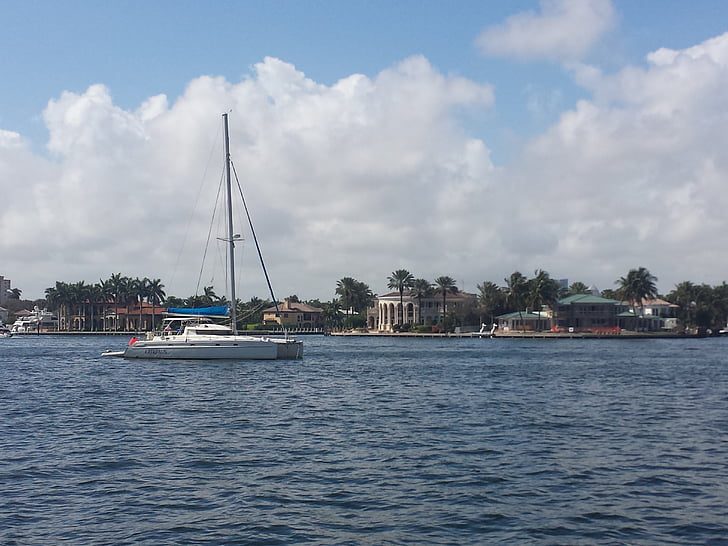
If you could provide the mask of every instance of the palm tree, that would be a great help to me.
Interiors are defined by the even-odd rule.
[[[366,283],[359,281],[355,281],[354,288],[354,304],[353,309],[357,314],[366,313],[367,309],[372,306],[375,300],[375,296],[374,294]]]
[[[329,303],[322,303],[323,311],[323,319],[325,323],[330,330],[331,330],[343,327],[343,322],[341,314],[341,306],[339,300],[335,298]]]
[[[71,310],[73,310],[73,306],[76,306],[78,321],[78,330],[85,330],[86,302],[88,298],[87,291],[88,287],[84,281],[79,281],[69,286],[69,289],[71,301]]]
[[[433,292],[433,286],[431,282],[425,279],[413,279],[409,294],[417,300],[418,304],[418,324],[422,324],[422,299],[431,296]]]
[[[143,303],[147,296],[148,292],[148,285],[149,279],[145,277],[144,279],[136,278],[130,281],[129,289],[130,291],[131,301],[135,301],[139,306],[137,331],[141,331],[142,327],[142,317]]]
[[[694,312],[697,307],[698,297],[698,288],[691,281],[683,281],[676,285],[674,290],[667,295],[667,300],[680,306],[679,315],[685,326],[694,326]]]
[[[103,302],[104,295],[100,284],[94,284],[88,286],[87,291],[87,295],[89,300],[90,308],[90,313],[91,331],[96,331],[95,316],[96,309],[99,302]]]
[[[118,310],[120,301],[125,290],[126,282],[126,277],[122,277],[121,273],[111,274],[109,281],[108,279],[110,293],[113,299],[115,312],[114,317],[114,330],[119,331],[118,314]]]
[[[589,288],[583,282],[576,281],[569,286],[569,295],[573,295],[584,294],[589,293]]]
[[[219,301],[221,299],[217,295],[215,291],[213,286],[208,286],[204,287],[203,286],[204,294],[203,298],[206,305],[211,305]]]
[[[523,307],[527,292],[527,280],[520,272],[516,271],[508,277],[504,279],[505,283],[506,299],[507,304],[512,311],[519,311]]]
[[[654,276],[643,266],[629,271],[626,277],[622,277],[614,283],[618,285],[618,293],[622,299],[629,302],[635,309],[638,304],[640,308],[640,315],[644,314],[644,305],[643,300],[647,298],[655,298],[658,292],[655,283],[658,279]]]
[[[454,294],[458,293],[458,289],[455,283],[454,279],[448,276],[440,276],[433,281],[442,295],[442,324],[444,328],[446,312],[446,297],[448,292]]]
[[[56,287],[49,287],[45,289],[45,297],[49,307],[52,309],[59,310],[61,295],[59,289],[59,282],[56,282]],[[58,313],[60,318],[60,310]],[[59,325],[60,328],[60,322]]]
[[[533,312],[540,312],[544,305],[549,306],[553,306],[557,300],[561,287],[558,282],[550,278],[549,274],[542,270],[536,270],[534,278],[527,282],[529,293],[530,306]],[[541,328],[540,318],[538,328]]]
[[[408,271],[404,269],[395,270],[388,279],[388,288],[397,290],[400,296],[399,319],[399,324],[404,324],[403,294],[405,289],[410,289],[414,280],[414,276]]]
[[[508,278],[504,279],[506,283],[506,301],[510,308],[519,313],[520,322],[523,327],[523,323],[522,308],[526,298],[528,288],[526,279],[520,272],[516,271]]]
[[[19,300],[22,294],[22,290],[18,288],[13,288],[9,290],[9,295],[8,293],[9,298]]]
[[[342,308],[354,310],[356,297],[357,283],[356,279],[349,277],[344,277],[337,282],[337,286],[335,293],[340,296]]]
[[[103,321],[102,322],[104,331],[108,330],[107,329],[107,311],[109,300],[113,298],[114,293],[112,284],[110,280],[100,280],[99,285],[101,294],[100,297],[102,304]]]
[[[156,321],[155,320],[155,306],[160,305],[165,301],[166,295],[161,279],[152,279],[148,281],[148,289],[147,296],[148,302],[152,304],[152,329],[154,329]]]
[[[119,293],[120,301],[124,304],[126,313],[125,318],[124,330],[127,331],[130,329],[130,306],[136,297],[133,288],[133,279],[125,276],[121,280],[120,291]]]
[[[495,315],[499,314],[503,309],[505,297],[503,289],[491,281],[488,281],[478,284],[477,287],[480,293],[478,298],[481,306],[485,314],[491,316],[491,322],[493,322]]]
[[[373,302],[375,297],[368,285],[351,277],[345,277],[337,282],[337,286],[335,293],[340,296],[341,304],[343,308],[348,309],[356,313],[366,310]]]
[[[69,284],[61,281],[56,281],[55,287],[47,288],[45,292],[47,301],[57,310],[59,319],[59,331],[64,321],[64,316],[67,331],[69,328],[69,324],[67,318],[68,312],[68,308],[72,300],[71,295],[71,289]]]

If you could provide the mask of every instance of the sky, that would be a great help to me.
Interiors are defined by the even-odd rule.
[[[633,268],[647,267],[664,295],[684,280],[715,285],[727,280],[728,257],[720,240],[728,230],[728,4],[722,0],[509,0],[293,1],[181,1],[0,0],[0,273],[29,299],[39,298],[57,281],[95,283],[114,274],[161,279],[168,295],[186,297],[210,285],[225,294],[219,215],[214,215],[222,166],[221,113],[230,112],[231,154],[277,298],[333,299],[338,279],[349,276],[366,283],[377,294],[387,293],[387,277],[400,268],[428,281],[447,274],[469,293],[485,280],[500,284],[516,270],[530,278],[540,268],[554,277],[606,289]],[[238,244],[239,299],[269,296],[245,219],[235,218],[244,241]]]

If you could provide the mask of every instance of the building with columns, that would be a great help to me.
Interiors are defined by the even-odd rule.
[[[401,324],[426,325],[439,326],[443,323],[442,294],[438,292],[429,297],[422,298],[421,303],[414,297],[404,294],[402,300],[404,312],[400,315],[400,292],[394,292],[377,297],[375,305],[367,311],[367,326],[370,330],[383,331],[393,331],[395,325]],[[477,304],[477,295],[459,291],[458,293],[447,293],[445,315],[454,314],[458,315],[473,307]],[[399,316],[403,317],[402,322]]]

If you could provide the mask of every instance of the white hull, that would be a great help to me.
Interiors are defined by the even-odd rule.
[[[202,339],[203,336],[194,336],[196,339],[185,339],[185,335],[145,340],[138,340],[128,346],[122,356],[126,358],[165,359],[194,359],[198,360],[219,359],[265,360],[278,359],[300,359],[303,355],[303,349],[302,342],[294,340],[267,338],[248,336],[211,336],[212,339]]]

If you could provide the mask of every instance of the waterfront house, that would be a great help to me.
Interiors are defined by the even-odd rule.
[[[367,327],[371,330],[384,332],[394,331],[396,326],[400,324],[418,324],[432,326],[441,326],[445,315],[463,316],[477,305],[477,295],[465,292],[448,293],[445,300],[446,308],[443,313],[442,305],[443,299],[441,293],[436,292],[431,296],[421,298],[421,305],[417,298],[406,293],[402,295],[402,308],[400,305],[400,292],[393,292],[377,297],[374,306],[367,310]],[[404,311],[400,314],[400,308]]]
[[[525,311],[518,311],[501,315],[496,318],[499,332],[508,332],[515,331],[519,332],[524,331],[530,332],[547,330],[551,330],[551,317],[549,312],[532,312],[527,310]]]
[[[620,314],[620,327],[630,330],[647,331],[675,330],[679,327],[675,314],[679,306],[658,298],[654,299],[643,299],[640,305],[629,308]]]
[[[263,323],[267,325],[279,325],[288,328],[292,328],[309,330],[320,329],[324,328],[323,315],[323,309],[299,302],[292,302],[290,298],[286,298],[283,304],[279,305],[277,310],[275,306],[263,310]]]
[[[628,311],[628,305],[620,301],[601,297],[591,294],[575,294],[559,300],[554,307],[552,318],[552,328],[559,330],[567,330],[571,329],[575,331],[592,330],[605,330],[621,327],[619,315],[624,312]]]

